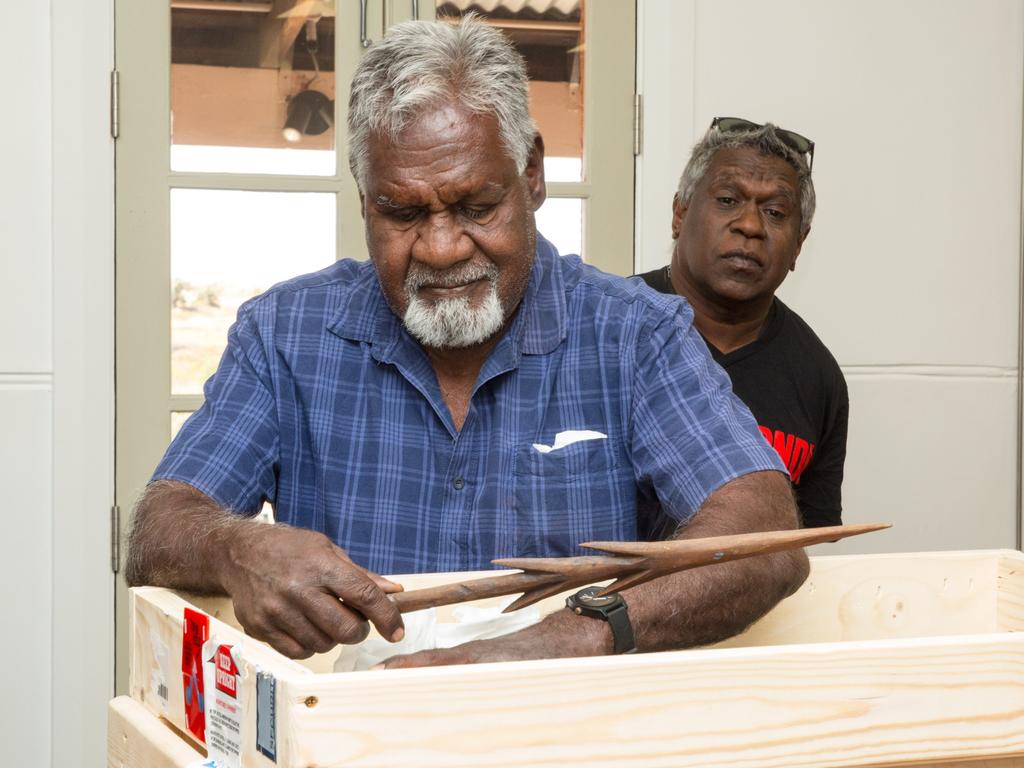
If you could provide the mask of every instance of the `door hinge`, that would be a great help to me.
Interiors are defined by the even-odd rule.
[[[121,564],[121,530],[120,509],[118,505],[111,506],[110,528],[111,540],[111,569],[115,575],[119,573]]]
[[[116,69],[111,71],[110,88],[110,130],[112,138],[116,140],[119,138],[120,113],[119,104],[119,73]]]
[[[638,93],[634,94],[633,109],[633,152],[634,156],[640,156],[642,149],[642,132],[643,122],[642,95]]]

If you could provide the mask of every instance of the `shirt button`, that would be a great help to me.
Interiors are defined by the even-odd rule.
[[[458,491],[464,489],[465,482],[462,477],[457,477],[452,481],[452,485],[454,489]]]

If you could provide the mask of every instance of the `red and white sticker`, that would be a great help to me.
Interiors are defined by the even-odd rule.
[[[209,637],[209,616],[198,611],[186,607],[184,614],[182,645],[182,674],[186,719],[189,731],[201,741],[205,741],[205,699],[202,649]]]
[[[206,742],[209,758],[215,760],[218,768],[241,768],[241,730],[243,707],[241,699],[241,676],[236,647],[220,643],[212,637],[203,648],[205,687],[207,693]]]

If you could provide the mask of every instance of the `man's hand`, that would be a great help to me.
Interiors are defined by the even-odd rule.
[[[223,589],[233,600],[236,617],[249,636],[265,641],[281,653],[293,658],[305,658],[315,653],[324,653],[339,644],[355,644],[366,638],[371,621],[383,637],[396,641],[402,639],[404,631],[401,615],[386,593],[401,591],[401,587],[353,563],[344,552],[320,533],[296,528],[253,524],[237,531],[232,541],[227,542],[228,558],[218,569]]]
[[[511,661],[547,658],[564,658],[608,654],[612,652],[614,641],[608,624],[601,620],[576,615],[568,610],[562,610],[549,615],[541,622],[507,635],[491,639],[471,641],[451,648],[428,650],[392,657],[377,665],[374,669],[388,669]]]
[[[151,484],[136,508],[130,535],[126,576],[129,586],[146,585],[162,586],[209,594],[227,594],[233,600],[236,617],[249,635],[265,641],[287,656],[300,659],[327,650],[340,643],[357,643],[366,637],[371,622],[383,636],[397,642],[405,634],[401,614],[385,593],[400,591],[401,587],[353,563],[345,553],[318,532],[278,525],[265,525],[230,514],[197,489],[180,482],[162,481]]]
[[[430,649],[409,654],[394,656],[376,665],[372,669],[393,669],[434,666],[456,665],[519,660],[535,658],[549,658],[549,655],[539,651],[528,655],[516,653],[517,648],[509,648],[504,638],[473,641],[449,648]]]

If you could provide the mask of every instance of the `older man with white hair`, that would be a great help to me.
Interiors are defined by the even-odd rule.
[[[418,22],[397,25],[367,52],[354,76],[349,107],[350,164],[360,190],[370,262],[340,261],[326,270],[279,284],[241,308],[219,369],[206,385],[204,406],[181,428],[137,507],[130,544],[128,581],[229,594],[245,630],[298,658],[365,637],[370,622],[390,640],[403,637],[402,618],[388,594],[400,588],[378,573],[473,570],[499,557],[572,555],[582,541],[637,538],[639,496],[657,500],[685,537],[796,527],[796,512],[783,467],[709,355],[684,304],[560,255],[536,232],[533,213],[545,198],[542,142],[527,111],[527,84],[522,60],[501,33],[472,18],[458,25]],[[613,601],[617,610],[558,611],[538,624],[505,637],[393,658],[388,667],[656,650],[706,643],[737,633],[798,587],[808,571],[803,552],[788,552],[674,575],[625,591]],[[280,524],[266,527],[246,520],[269,500]]]

